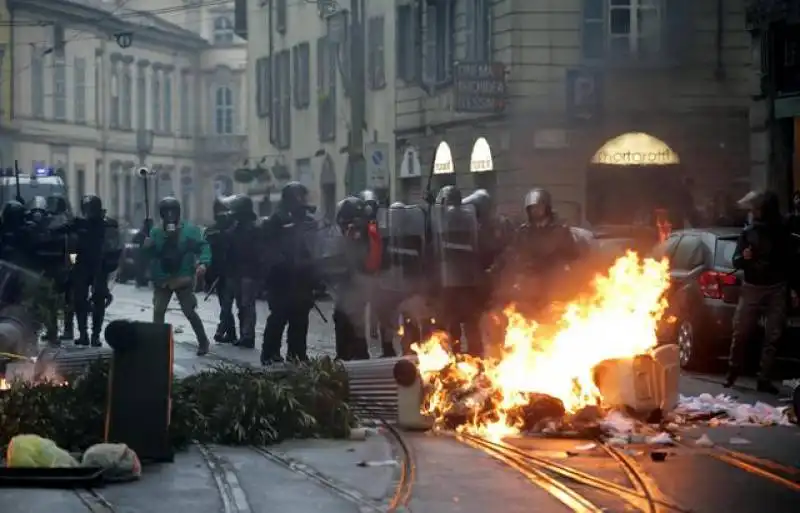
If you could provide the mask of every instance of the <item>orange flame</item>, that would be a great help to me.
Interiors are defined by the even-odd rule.
[[[442,418],[455,407],[452,397],[454,387],[461,390],[483,390],[483,396],[494,398],[492,415],[475,415],[462,429],[486,436],[494,437],[518,432],[519,426],[509,419],[510,411],[528,403],[531,393],[545,394],[560,399],[568,412],[574,412],[585,406],[602,403],[602,397],[593,379],[593,369],[604,360],[634,357],[648,352],[657,345],[656,329],[667,305],[663,295],[669,284],[668,264],[666,260],[640,259],[635,253],[630,252],[616,261],[606,274],[595,276],[592,293],[568,303],[557,321],[547,325],[541,325],[523,316],[510,307],[505,310],[508,326],[505,332],[501,358],[494,360],[450,354],[445,334],[437,333],[428,340],[412,346],[419,359],[419,371],[429,391],[422,413]],[[481,401],[480,393],[473,401]]]

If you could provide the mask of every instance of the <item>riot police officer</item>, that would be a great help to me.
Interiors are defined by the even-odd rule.
[[[478,224],[475,208],[471,205],[463,205],[461,192],[456,186],[446,185],[440,190],[431,212],[431,228],[434,241],[434,258],[439,267],[439,283],[438,300],[440,316],[444,322],[455,350],[462,350],[465,337],[468,352],[476,356],[483,356],[483,350],[479,319],[475,312],[480,310],[480,304],[476,303],[476,297],[481,285],[482,275],[478,250]]]
[[[568,270],[571,263],[579,257],[580,251],[569,227],[559,221],[553,208],[551,194],[546,189],[534,188],[525,195],[524,204],[527,220],[517,229],[512,242],[502,256],[494,270],[504,274],[501,284],[502,292],[509,295],[524,309],[528,308],[532,312],[536,312],[552,300],[557,279],[564,272]]]
[[[337,206],[335,221],[344,239],[345,274],[335,288],[335,300],[333,318],[335,334],[336,358],[342,360],[369,359],[369,354],[364,321],[369,292],[365,274],[365,265],[368,253],[367,222],[366,202],[357,197],[352,196],[341,200]]]
[[[265,249],[258,246],[261,230],[251,198],[245,195],[236,195],[229,203],[230,215],[233,222],[227,237],[231,248],[227,256],[228,260],[225,272],[227,289],[226,294],[234,298],[238,312],[240,338],[233,343],[239,347],[251,349],[255,347],[256,301],[260,289],[261,263],[262,254]]]
[[[309,246],[309,238],[316,236],[317,227],[312,215],[315,210],[308,202],[308,189],[299,182],[290,182],[282,188],[280,202],[274,214],[262,224],[262,239],[266,248],[265,281],[270,312],[264,332],[261,359],[262,364],[281,362],[281,342],[284,330],[287,330],[287,359],[307,361],[307,337],[310,311],[314,305],[315,293],[322,285],[314,267],[312,250]]]
[[[100,197],[88,195],[81,199],[81,217],[75,221],[73,229],[75,260],[71,275],[73,300],[79,335],[75,342],[76,345],[88,345],[90,342],[88,330],[88,316],[91,310],[92,320],[91,345],[101,346],[100,336],[106,309],[112,299],[108,287],[108,276],[117,268],[121,252],[121,248],[118,223],[114,220],[106,217]]]
[[[206,279],[211,281],[217,296],[220,308],[219,320],[214,338],[217,343],[232,343],[237,341],[236,328],[232,309],[234,300],[232,287],[229,283],[230,263],[228,256],[231,250],[230,237],[229,231],[233,223],[229,205],[231,198],[216,198],[213,205],[214,223],[205,231],[205,237],[209,244],[212,256],[211,263]]]

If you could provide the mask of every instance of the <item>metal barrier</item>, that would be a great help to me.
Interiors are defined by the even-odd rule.
[[[59,377],[73,376],[85,373],[92,364],[99,360],[110,361],[113,357],[113,350],[107,347],[94,347],[67,346],[63,347],[49,347],[42,350],[36,361],[35,375],[46,375],[52,373]]]
[[[378,359],[344,362],[344,366],[348,374],[350,390],[350,403],[356,414],[365,419],[380,420],[394,424],[401,428],[413,430],[432,428],[432,420],[420,413],[425,392],[417,369],[415,357],[395,357]]]

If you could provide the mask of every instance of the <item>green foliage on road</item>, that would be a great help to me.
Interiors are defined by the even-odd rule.
[[[231,445],[267,445],[287,439],[321,437],[343,438],[348,436],[354,417],[348,406],[348,387],[346,374],[340,365],[327,357],[275,374],[240,366],[226,365],[174,381],[172,402],[171,435],[175,449],[181,449],[193,441]],[[49,383],[15,383],[9,390],[0,392],[0,443],[3,453],[12,437],[19,434],[34,434],[51,439],[64,449],[77,452],[103,440],[109,365],[99,363],[90,367],[89,371],[65,384]]]

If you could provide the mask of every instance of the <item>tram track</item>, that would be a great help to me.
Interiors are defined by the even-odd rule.
[[[690,513],[688,510],[670,501],[663,496],[653,481],[632,458],[615,448],[601,443],[602,448],[618,465],[630,483],[630,487],[590,474],[547,458],[541,457],[507,443],[490,441],[473,435],[456,434],[454,438],[467,445],[478,449],[512,467],[533,483],[542,488],[576,513],[593,513],[608,510],[575,489],[574,485],[580,485],[626,503],[632,508],[643,513],[663,513],[667,512]]]

